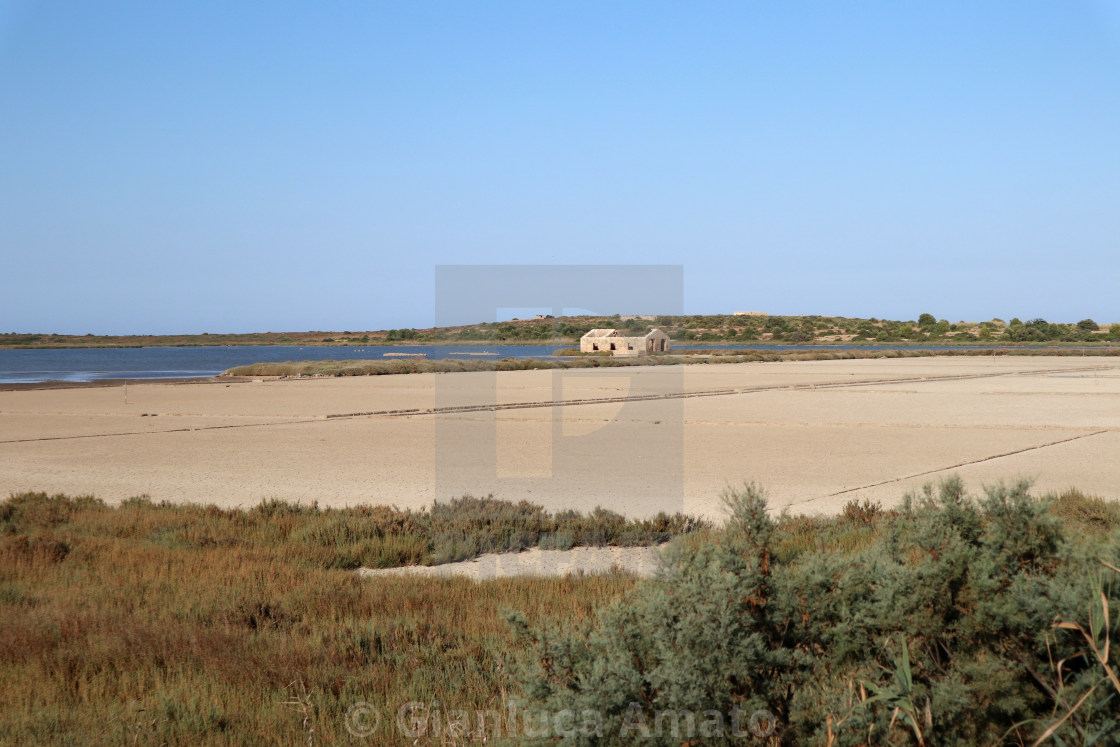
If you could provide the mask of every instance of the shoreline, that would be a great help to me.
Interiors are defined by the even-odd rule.
[[[299,378],[336,378],[424,373],[446,373],[573,369],[613,369],[643,366],[648,367],[820,361],[869,360],[916,358],[1049,357],[1120,357],[1120,346],[1101,350],[1065,350],[1038,348],[903,349],[899,348],[873,349],[812,349],[738,350],[700,349],[680,355],[669,353],[635,357],[615,357],[592,354],[543,358],[506,358],[497,360],[419,359],[414,358],[393,360],[375,359],[292,361],[277,363],[258,363],[233,367],[219,376]]]
[[[196,384],[227,384],[253,381],[253,377],[242,377],[217,375],[209,377],[143,378],[131,379],[118,378],[87,381],[48,380],[37,382],[0,382],[0,392],[17,391],[84,389],[118,387],[130,385],[154,385],[162,384],[173,385]]]
[[[408,356],[397,358],[261,362],[236,366],[211,376],[193,377],[146,377],[101,379],[90,381],[73,381],[54,379],[31,382],[0,382],[0,391],[112,387],[139,384],[233,383],[266,379],[299,380],[426,373],[452,373],[478,371],[573,369],[679,365],[720,365],[790,361],[957,357],[1120,357],[1120,346],[1077,348],[1068,347],[1008,346],[979,347],[882,346],[866,347],[810,345],[796,347],[774,346],[737,349],[702,348],[683,351],[683,355],[674,355],[613,358],[590,354],[525,358],[507,358],[485,357],[431,359]]]

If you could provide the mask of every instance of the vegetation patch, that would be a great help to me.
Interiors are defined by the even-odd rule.
[[[700,365],[726,363],[838,360],[956,356],[974,357],[997,356],[1120,356],[1120,348],[1102,348],[1090,350],[1071,349],[1001,348],[936,350],[908,349],[873,350],[820,348],[813,350],[766,350],[750,351],[719,349],[686,351],[639,357],[611,357],[610,353],[593,353],[570,357],[559,349],[555,355],[566,357],[553,359],[509,358],[494,360],[428,360],[416,358],[393,360],[304,361],[300,362],[258,363],[235,367],[224,372],[222,376],[245,377],[331,377],[429,373],[563,369],[671,365]]]
[[[626,334],[645,334],[652,326],[662,329],[676,342],[808,344],[862,343],[964,345],[1096,345],[1120,343],[1120,324],[1102,325],[1088,318],[1074,324],[1049,322],[1040,318],[1027,320],[949,321],[924,312],[915,321],[809,315],[797,316],[746,315],[596,316],[549,317],[420,329],[411,328],[368,331],[260,333],[236,334],[95,336],[44,334],[0,334],[0,346],[23,347],[108,347],[238,345],[360,346],[455,344],[529,344],[550,345],[578,343],[580,337],[593,328],[615,328]]]
[[[707,525],[682,516],[633,521],[609,511],[551,513],[536,505],[467,497],[417,512],[379,506],[332,509],[270,501],[247,510],[160,503],[137,497],[113,508],[94,498],[32,493],[13,496],[0,506],[0,742],[31,744],[315,744],[347,741],[343,718],[349,706],[362,701],[378,704],[391,724],[397,706],[412,701],[454,703],[469,709],[502,709],[511,633],[500,612],[506,609],[525,610],[531,619],[577,624],[635,582],[624,576],[492,581],[483,584],[461,579],[363,579],[349,570],[363,564],[376,567],[470,557],[478,553],[554,544],[560,536],[569,544],[654,544]]]
[[[90,501],[28,496],[6,503],[0,541],[0,742],[6,744],[348,744],[344,715],[354,703],[370,702],[382,710],[385,729],[392,727],[399,704],[443,702],[473,710],[501,710],[512,633],[500,615],[505,608],[523,610],[531,620],[576,626],[635,582],[622,576],[494,581],[482,584],[462,579],[383,578],[371,581],[331,566],[339,551],[322,546],[344,533],[304,510],[275,506],[241,512],[163,507],[140,501],[115,509]]]
[[[887,510],[866,501],[850,503],[840,516],[769,516],[761,489],[751,486],[726,494],[730,520],[722,528],[666,517],[638,523],[609,512],[550,513],[534,505],[465,497],[418,513],[377,506],[333,510],[269,501],[247,510],[160,504],[139,497],[113,508],[94,498],[23,494],[0,504],[0,721],[5,744],[482,743],[532,734],[551,742],[562,722],[538,714],[593,713],[588,729],[562,741],[597,743],[697,744],[739,743],[782,744],[1111,744],[1119,730],[1116,621],[1120,596],[1120,512],[1116,504],[1070,490],[1035,500],[1023,484],[993,487],[976,499],[951,479]],[[417,577],[363,578],[349,570],[356,563],[426,562],[533,544],[652,542],[676,534],[663,571],[649,582],[618,575],[476,581]],[[346,729],[348,708],[363,704],[380,716],[380,730],[363,741]],[[405,704],[415,704],[424,721],[402,736],[396,719]],[[743,714],[736,738],[723,718]]]
[[[1035,501],[1024,484],[990,486],[980,500],[968,496],[958,478],[907,499],[899,510],[883,511],[871,504],[851,504],[836,518],[769,517],[762,490],[752,485],[725,495],[731,518],[725,528],[679,542],[667,570],[602,611],[592,625],[576,633],[533,624],[511,613],[523,649],[518,688],[528,712],[596,712],[601,737],[587,743],[624,744],[642,736],[647,744],[736,744],[749,734],[747,721],[768,734],[769,743],[840,745],[1114,744],[1120,729],[1120,635],[1116,621],[1120,596],[1120,515],[1115,506],[1073,491]]]
[[[532,547],[555,547],[563,536],[566,546],[645,546],[661,544],[678,535],[708,528],[707,522],[679,513],[638,520],[599,507],[587,514],[573,510],[550,512],[535,504],[469,496],[433,504],[432,508],[416,511],[381,505],[329,508],[271,500],[247,510],[192,504],[154,503],[145,497],[132,498],[113,508],[96,498],[31,493],[15,495],[0,505],[0,548],[12,553],[53,555],[65,558],[71,545],[83,543],[85,535],[107,534],[151,546],[179,549],[233,548],[257,552],[282,552],[286,560],[302,567],[324,569],[383,568],[464,560],[494,552],[515,552]]]

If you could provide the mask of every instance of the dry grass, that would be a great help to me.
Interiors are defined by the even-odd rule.
[[[582,625],[596,607],[629,590],[635,581],[621,577],[472,581],[412,578],[365,580],[331,565],[333,556],[305,539],[328,530],[339,514],[269,503],[250,511],[225,511],[212,507],[157,506],[137,500],[113,509],[93,499],[31,495],[0,503],[0,741],[7,743],[238,744],[346,741],[342,717],[352,703],[367,700],[390,718],[401,703],[438,701],[467,709],[502,709],[502,681],[511,638],[500,611],[511,608],[568,626]],[[373,509],[369,521],[385,527],[390,521]],[[411,532],[406,516],[392,519]]]
[[[1046,496],[1050,502],[1052,513],[1059,517],[1074,531],[1100,535],[1104,535],[1120,529],[1120,503],[1095,496],[1086,495],[1076,488],[1069,488],[1059,493]]]
[[[306,568],[329,569],[381,568],[462,560],[490,552],[513,552],[535,546],[564,549],[575,546],[650,546],[706,526],[705,522],[682,514],[660,515],[639,521],[599,507],[588,514],[570,510],[552,513],[535,504],[465,496],[418,511],[374,504],[335,509],[270,500],[247,511],[194,504],[153,503],[144,496],[127,500],[115,509],[92,497],[49,496],[38,492],[14,496],[0,506],[0,532],[30,543],[29,529],[40,542],[57,526],[81,527],[83,533],[135,540],[172,549],[199,549],[219,548],[278,553],[287,561]]]

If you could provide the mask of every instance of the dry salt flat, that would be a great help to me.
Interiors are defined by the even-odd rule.
[[[168,384],[0,392],[0,495],[31,490],[97,495],[111,502],[144,493],[155,499],[248,507],[270,498],[332,506],[378,503],[418,508],[465,493],[536,502],[552,510],[608,508],[637,518],[677,510],[720,519],[719,491],[749,479],[767,486],[774,511],[835,512],[854,497],[896,504],[905,492],[956,473],[975,491],[988,482],[1026,477],[1041,491],[1074,487],[1115,499],[1120,491],[1120,360],[1104,357],[950,357],[705,365]]]

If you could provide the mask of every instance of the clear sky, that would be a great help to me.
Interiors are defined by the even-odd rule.
[[[523,0],[308,2],[0,0],[0,332],[147,333],[370,329],[432,324],[435,266],[445,264],[683,264],[686,313],[725,313],[738,310],[914,319],[923,312],[956,319],[1120,320],[1120,0],[860,2],[776,0],[625,2]]]

